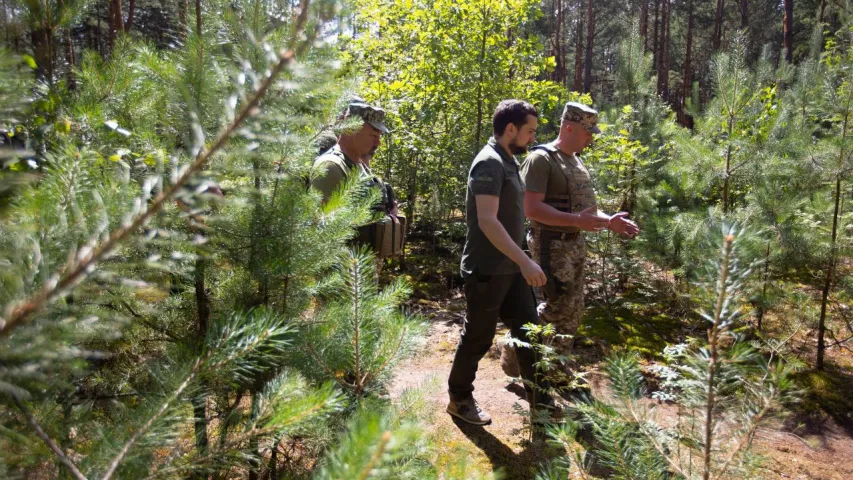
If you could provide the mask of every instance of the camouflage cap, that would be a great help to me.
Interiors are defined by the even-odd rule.
[[[384,110],[378,107],[369,105],[365,100],[359,97],[352,97],[349,101],[347,106],[343,114],[343,118],[347,118],[353,115],[357,115],[361,117],[365,123],[369,124],[384,134],[391,133],[384,123],[386,114]]]
[[[588,132],[597,134],[602,132],[598,126],[597,127],[598,112],[587,105],[575,102],[567,102],[565,105],[562,116],[562,121],[571,121],[580,123]]]

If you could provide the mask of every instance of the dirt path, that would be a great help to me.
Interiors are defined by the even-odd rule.
[[[532,479],[534,465],[545,459],[543,449],[532,447],[524,441],[522,417],[514,411],[514,404],[527,409],[529,404],[522,397],[522,389],[510,383],[501,369],[494,347],[479,365],[475,395],[481,405],[493,418],[492,424],[484,427],[470,426],[454,420],[444,412],[447,403],[446,382],[464,316],[464,300],[457,290],[450,299],[438,301],[420,300],[416,306],[429,321],[430,326],[425,348],[398,366],[390,393],[395,399],[406,389],[421,388],[426,400],[434,406],[436,413],[431,432],[439,448],[439,455],[450,458],[450,453],[462,451],[468,460],[467,470],[472,478],[485,474],[488,479],[495,470],[502,469],[507,479]],[[806,479],[853,480],[853,439],[850,434],[828,417],[819,424],[799,425],[797,436],[784,430],[792,423],[779,421],[768,423],[758,432],[755,451],[766,457],[760,477],[766,479]],[[597,354],[589,352],[588,358],[594,359],[586,368],[595,369]]]

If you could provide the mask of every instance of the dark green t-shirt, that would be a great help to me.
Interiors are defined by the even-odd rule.
[[[468,231],[461,261],[461,271],[464,278],[476,271],[480,274],[512,274],[520,271],[519,267],[492,244],[479,227],[475,195],[491,195],[500,197],[497,218],[512,239],[521,247],[524,231],[524,212],[523,208],[524,188],[519,172],[520,167],[516,159],[502,148],[494,138],[490,138],[487,144],[475,158],[469,171],[466,198],[466,219]]]

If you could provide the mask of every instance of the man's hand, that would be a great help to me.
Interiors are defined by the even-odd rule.
[[[576,226],[585,231],[601,231],[607,228],[611,220],[609,216],[599,215],[597,207],[591,207],[578,213]]]
[[[613,215],[611,218],[609,227],[611,231],[627,238],[632,238],[639,234],[639,228],[637,224],[627,218],[628,212],[620,212]]]
[[[535,287],[540,287],[546,284],[547,279],[541,267],[531,259],[528,259],[528,261],[521,264],[520,267],[522,275],[530,286]]]

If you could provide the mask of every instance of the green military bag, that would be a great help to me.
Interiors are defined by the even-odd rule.
[[[402,254],[405,242],[407,222],[405,217],[401,216],[395,217],[386,214],[377,221],[359,228],[358,243],[367,245],[372,248],[378,258],[386,258]]]
[[[406,231],[406,217],[394,217],[387,215],[375,224],[376,228],[376,236],[374,248],[380,258],[384,258],[402,254]]]

